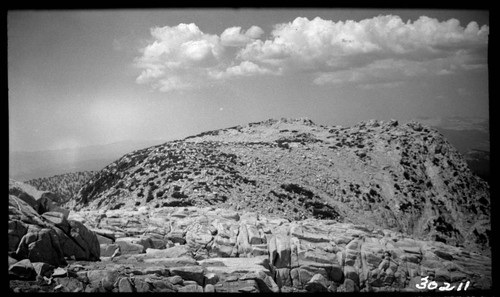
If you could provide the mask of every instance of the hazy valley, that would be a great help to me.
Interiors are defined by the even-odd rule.
[[[9,152],[9,177],[21,181],[46,177],[46,178],[67,173],[72,173],[84,171],[93,171],[101,169],[121,156],[126,153],[160,143],[163,141],[125,141],[104,145],[100,145],[54,150],[28,151],[13,151]]]

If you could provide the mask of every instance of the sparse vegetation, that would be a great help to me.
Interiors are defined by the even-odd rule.
[[[61,197],[66,201],[73,200],[77,197],[78,192],[84,183],[88,181],[94,174],[96,172],[90,171],[86,171],[82,172],[68,173],[45,178],[31,179],[33,180],[26,181],[26,183],[32,186],[41,191],[49,191]]]
[[[383,122],[375,121],[363,122],[348,128],[318,126],[308,120],[273,120],[209,132],[127,154],[98,173],[82,189],[79,195],[80,207],[96,208],[97,203],[110,198],[115,193],[128,197],[137,197],[142,203],[164,206],[213,206],[232,209],[251,209],[266,215],[270,213],[296,221],[312,217],[320,219],[348,220],[362,224],[371,224],[374,220],[381,226],[412,234],[425,234],[432,230],[445,242],[459,242],[467,231],[465,225],[457,228],[458,232],[448,232],[446,227],[457,221],[473,221],[479,216],[489,217],[489,189],[487,184],[471,173],[461,155],[437,132],[414,123],[401,124],[396,121]],[[425,220],[429,214],[438,213],[448,207],[453,215],[442,216],[440,223],[435,225],[415,224],[415,220]],[[450,196],[448,204],[439,204],[444,194]],[[126,201],[124,207],[134,207],[135,200]],[[469,197],[477,197],[473,202]]]

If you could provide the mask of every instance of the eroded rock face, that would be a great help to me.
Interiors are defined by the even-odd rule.
[[[304,119],[296,120],[272,120],[208,132],[130,153],[95,174],[81,189],[74,209],[89,210],[106,210],[146,206],[153,208],[176,206],[214,206],[233,210],[247,210],[266,215],[277,215],[292,220],[301,220],[305,218],[332,219],[398,231],[421,239],[434,240],[479,251],[489,250],[490,222],[490,200],[488,184],[472,173],[461,155],[436,131],[415,122],[401,124],[396,121],[385,122],[372,120],[349,127],[325,127]],[[232,252],[230,243],[219,237],[220,247],[228,256]],[[193,239],[189,236],[190,243],[204,245],[204,238]]]
[[[359,225],[328,220],[309,219],[299,222],[247,212],[228,213],[226,209],[189,207],[185,208],[169,207],[158,209],[135,211],[129,210],[101,212],[97,211],[81,211],[76,217],[90,226],[100,226],[114,242],[100,244],[110,247],[112,251],[102,255],[99,262],[75,261],[68,260],[69,266],[56,277],[57,281],[46,285],[56,291],[111,292],[345,292],[368,291],[420,291],[415,285],[420,285],[422,277],[432,276],[441,287],[446,282],[456,287],[469,281],[469,289],[489,289],[491,285],[491,258],[440,242],[416,240],[401,233]],[[141,237],[119,236],[147,229],[160,217],[163,221],[163,227],[157,226],[154,235],[167,241],[174,237],[178,243],[161,249],[151,248],[149,241]],[[107,216],[120,216],[124,225],[116,225],[116,233],[111,236],[112,228],[102,223]],[[32,278],[31,268],[20,262],[13,270]],[[197,237],[210,236],[205,245],[189,244],[188,236]],[[119,243],[138,245],[137,251],[130,254],[128,247]],[[126,223],[129,218],[134,218],[143,225],[134,224],[128,227]],[[11,287],[22,280],[12,280]],[[12,259],[12,264],[16,264],[18,260]],[[205,230],[212,230],[209,236]]]
[[[19,182],[9,178],[9,194],[13,195],[22,200],[32,207],[36,212],[40,214],[51,211],[54,212],[59,212],[63,214],[67,218],[69,214],[69,210],[61,207],[62,203],[59,199],[59,197],[52,193],[47,191],[40,191],[33,187],[25,183]]]
[[[8,232],[9,236],[9,256],[18,260],[28,259],[32,262],[41,262],[57,266],[66,264],[66,258],[95,261],[99,259],[100,255],[99,243],[95,234],[84,226],[81,222],[72,220],[67,220],[68,211],[59,211],[59,207],[48,212],[46,208],[38,207],[38,212],[33,208],[39,200],[27,198],[32,196],[22,190],[17,186],[22,183],[16,183],[15,191],[9,191],[15,195],[9,195],[9,228]],[[50,201],[45,197],[44,204],[49,204]]]

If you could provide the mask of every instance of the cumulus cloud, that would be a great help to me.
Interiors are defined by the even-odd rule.
[[[217,65],[223,54],[224,49],[220,43],[220,39],[217,35],[205,34],[194,24],[180,24],[174,27],[158,27],[151,29],[151,34],[155,40],[142,49],[142,55],[136,59],[135,63],[138,68],[143,70],[136,80],[139,83],[150,83],[153,87],[163,91],[168,91],[176,89],[185,89],[190,87],[191,83],[185,78],[186,72],[191,76],[203,73],[205,68],[212,66]]]
[[[224,30],[221,36],[202,32],[195,23],[174,26],[156,27],[151,29],[152,41],[141,50],[141,56],[135,59],[135,66],[142,70],[135,82],[142,84],[150,84],[153,88],[163,92],[188,89],[206,84],[211,80],[226,79],[235,76],[244,76],[266,74],[272,72],[260,67],[257,63],[246,61],[238,61],[227,53],[227,47],[242,47],[260,37],[265,32],[259,27],[253,26],[244,32],[241,31],[241,27],[232,27]]]
[[[311,20],[300,17],[288,23],[277,24],[266,40],[261,39],[265,32],[259,27],[253,26],[244,31],[241,27],[229,27],[219,35],[203,33],[195,24],[182,24],[172,27],[167,26],[150,29],[153,39],[142,51],[142,55],[136,59],[136,66],[142,70],[136,82],[150,84],[157,89],[166,91],[185,88],[208,81],[221,81],[226,79],[256,75],[285,75],[290,72],[303,72],[312,73],[312,83],[319,85],[346,83],[358,84],[366,87],[372,84],[392,86],[398,85],[406,79],[426,75],[450,75],[460,71],[483,70],[487,64],[488,26],[480,26],[472,21],[463,28],[455,18],[443,22],[423,16],[414,21],[404,22],[399,16],[385,15],[359,21],[331,21],[317,17]]]
[[[244,33],[241,32],[241,27],[234,27],[228,28],[220,35],[222,45],[227,46],[238,47],[243,46],[254,40],[259,38],[264,32],[259,26],[253,26]]]
[[[343,84],[347,83],[354,84],[366,89],[373,86],[390,87],[394,87],[402,85],[407,80],[425,76],[430,77],[437,75],[447,75],[452,74],[458,69],[454,65],[457,59],[451,58],[438,58],[430,60],[418,61],[399,59],[388,59],[376,60],[369,64],[358,67],[354,67],[350,69],[318,73],[312,82],[317,85],[334,84]]]
[[[454,19],[444,22],[426,17],[421,17],[414,22],[405,22],[398,16],[386,15],[360,21],[335,22],[328,20],[324,20],[318,17],[312,20],[305,18],[296,18],[293,22],[277,25],[271,33],[272,39],[264,41],[258,40],[246,46],[240,53],[240,57],[247,60],[272,65],[280,65],[292,70],[297,69],[309,70],[327,69],[334,71],[366,66],[378,60],[390,58],[410,61],[429,60],[452,56],[461,50],[464,54],[473,55],[478,51],[486,49],[489,30],[487,26],[480,27],[473,21],[464,28]],[[482,63],[486,62],[484,58]]]
[[[218,70],[210,71],[209,74],[211,78],[218,79],[227,79],[232,77],[251,76],[257,75],[270,74],[279,75],[280,73],[279,69],[276,71],[266,68],[264,68],[252,62],[248,61],[243,61],[238,65],[232,66],[222,71]]]

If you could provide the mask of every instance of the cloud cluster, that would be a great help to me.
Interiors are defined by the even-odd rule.
[[[174,27],[152,28],[151,33],[153,40],[142,51],[142,55],[136,59],[136,66],[143,71],[137,79],[137,83],[147,83],[162,91],[188,88],[211,81],[225,80],[243,76],[266,75],[285,75],[289,73],[303,72],[313,74],[312,82],[318,85],[345,83],[352,83],[366,86],[377,84],[390,86],[416,76],[431,75],[449,75],[458,72],[486,68],[489,27],[472,22],[463,28],[455,18],[443,22],[423,16],[415,21],[404,22],[399,16],[387,15],[362,20],[358,22],[349,20],[335,22],[317,17],[312,20],[300,17],[288,23],[277,24],[267,39],[261,39],[265,31],[254,25],[245,31],[240,27],[226,28],[220,36],[204,33],[194,24],[180,24]]]
[[[154,41],[141,50],[142,55],[136,59],[135,63],[138,68],[142,69],[142,73],[135,79],[139,83],[150,83],[153,87],[163,91],[167,91],[179,89],[186,89],[192,87],[196,81],[200,79],[200,74],[207,68],[212,67],[218,64],[225,48],[220,44],[220,38],[216,35],[205,34],[194,24],[179,24],[178,26],[172,27],[157,27],[150,30]]]
[[[241,33],[241,27],[234,27],[228,28],[220,35],[222,46],[231,46],[236,47],[243,46],[254,40],[259,38],[264,32],[260,27],[256,26],[252,26],[252,27],[248,29],[245,33]]]

